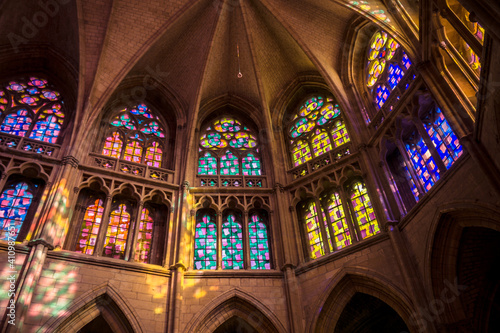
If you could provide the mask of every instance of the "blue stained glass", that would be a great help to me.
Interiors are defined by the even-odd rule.
[[[410,68],[412,64],[409,58],[405,52],[403,50],[402,62],[403,66],[407,69],[409,69]]]
[[[461,146],[457,137],[451,128],[440,109],[438,108],[435,115],[435,121],[431,124],[427,122],[423,123],[432,141],[445,165],[448,170],[458,158],[462,155],[463,151],[462,146]]]
[[[23,181],[8,187],[3,191],[0,197],[0,240],[16,240],[29,209],[33,198],[33,194],[29,189],[29,185]]]
[[[0,131],[6,133],[20,136],[24,136],[28,131],[32,121],[27,110],[25,109],[19,109],[16,114],[11,114],[7,115],[0,127]]]
[[[390,64],[388,74],[388,83],[392,91],[395,87],[396,87],[405,74],[401,68],[396,64]]]
[[[435,183],[440,178],[439,171],[435,162],[428,148],[421,137],[418,142],[414,144],[407,143],[406,146],[407,152],[411,160],[416,173],[418,177],[426,192],[430,190]]]
[[[51,116],[45,118],[40,117],[38,121],[36,122],[32,131],[29,138],[50,143],[56,143],[61,127],[56,117],[51,115]]]
[[[379,110],[387,100],[390,94],[390,92],[388,88],[383,84],[377,86],[376,93],[375,101],[378,108]]]

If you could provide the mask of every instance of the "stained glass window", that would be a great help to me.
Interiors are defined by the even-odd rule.
[[[129,141],[125,149],[124,158],[126,161],[130,161],[134,162],[139,163],[141,162],[142,150],[141,143],[137,141]]]
[[[375,105],[379,110],[385,104],[391,93],[397,86],[408,70],[411,66],[411,61],[400,45],[384,31],[377,31],[372,37],[367,57],[366,76],[366,84],[371,93]]]
[[[237,157],[232,152],[228,150],[221,158],[220,161],[220,171],[221,175],[239,175],[239,161]]]
[[[334,240],[336,249],[338,250],[352,244],[352,241],[349,229],[347,224],[345,215],[340,196],[338,192],[334,192],[329,195],[326,204],[328,213],[327,215],[329,218],[332,230],[333,230],[333,240]]]
[[[222,269],[244,269],[243,247],[242,228],[240,221],[241,215],[237,212],[230,212],[225,217],[225,221],[222,225]]]
[[[4,189],[0,197],[0,224],[1,228],[0,232],[0,240],[16,240],[20,233],[24,221],[26,217],[34,196],[33,190],[27,182],[13,182]]]
[[[94,253],[95,247],[99,232],[102,220],[103,210],[104,210],[103,203],[102,199],[96,199],[86,208],[85,212],[80,230],[78,234],[78,238],[75,250],[75,252],[87,254],[91,255]]]
[[[287,139],[294,166],[298,166],[313,158],[329,152],[333,147],[337,147],[349,141],[349,137],[343,121],[341,117],[341,108],[332,97],[325,97],[319,95],[306,99],[295,112],[291,114],[291,120],[284,125],[287,130]]]
[[[379,233],[380,229],[372,206],[371,201],[366,189],[365,185],[361,182],[354,182],[350,187],[350,197],[356,220],[358,224],[362,239],[367,238]]]
[[[310,255],[313,260],[324,255],[325,254],[323,246],[324,246],[322,234],[320,228],[320,223],[318,214],[317,207],[314,201],[310,201],[305,203],[303,207],[304,217],[304,221],[306,225],[306,229],[310,248]]]
[[[131,216],[129,212],[128,212],[130,208],[125,204],[121,203],[111,212],[104,245],[102,256],[120,259],[124,258],[126,248]]]
[[[249,216],[249,222],[248,226],[249,230],[250,256],[250,263],[251,269],[270,269],[270,258],[269,243],[268,230],[266,225],[263,219],[262,214],[254,213]]]
[[[150,213],[150,210],[146,208],[142,208],[141,216],[139,224],[135,255],[135,259],[137,262],[148,263],[150,259],[153,235],[154,221]]]
[[[315,156],[319,156],[326,152],[330,151],[331,149],[330,138],[328,134],[324,131],[317,130],[315,135],[312,140],[312,144],[314,153]]]
[[[118,132],[113,132],[108,138],[107,136],[102,153],[102,155],[108,156],[116,158],[120,158],[123,143]]]
[[[261,175],[261,164],[257,137],[249,128],[233,117],[223,116],[211,122],[202,133],[200,138],[198,172],[199,175],[217,175],[217,163],[216,156],[221,156],[219,162],[221,175],[240,175],[240,164],[242,168],[243,175]],[[232,148],[232,150],[227,150],[227,148]]]
[[[46,80],[34,77],[31,77],[27,80],[10,81],[7,85],[0,89],[0,131],[19,136],[27,136],[32,139],[49,143],[56,143],[64,122],[63,103],[58,92],[52,89]],[[31,131],[30,128],[34,121],[35,123]]]
[[[207,152],[205,152],[204,156],[199,158],[198,167],[198,174],[201,175],[217,175],[217,158],[213,157],[211,153]]]
[[[410,138],[405,141],[405,145],[407,152],[417,176],[425,191],[429,191],[431,188],[440,177],[438,168],[427,146],[423,140],[418,134],[414,133]]]
[[[251,153],[250,153],[246,155],[248,156],[243,157],[242,163],[243,175],[261,175],[261,164],[259,159]]]
[[[448,122],[445,118],[441,110],[437,108],[426,117],[423,122],[427,132],[437,150],[447,169],[449,169],[454,162],[463,154],[463,150],[456,135],[454,133]]]
[[[159,117],[154,114],[144,103],[133,107],[120,110],[111,120],[109,132],[105,140],[102,154],[110,157],[122,158],[127,161],[138,163],[144,163],[150,166],[159,167],[163,164],[164,142],[166,142],[166,132]]]
[[[341,145],[350,141],[350,139],[346,127],[345,129],[345,124],[340,120],[339,120],[335,122],[333,127],[332,128],[332,136],[335,148],[336,147],[341,146]]]
[[[194,262],[194,269],[201,270],[209,269],[214,270],[217,268],[217,230],[215,214],[212,212],[202,211],[198,211],[195,232]]]
[[[158,142],[152,142],[152,145],[150,146],[146,149],[146,153],[145,160],[147,165],[159,168],[161,167],[162,157],[162,151],[159,147],[159,146]]]

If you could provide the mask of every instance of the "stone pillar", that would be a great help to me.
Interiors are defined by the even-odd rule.
[[[412,315],[412,319],[416,320],[416,324],[422,326],[422,321],[417,319],[422,318],[422,316],[419,311],[428,307],[429,302],[427,302],[423,286],[423,279],[420,275],[409,252],[407,247],[398,227],[397,221],[388,221],[385,226],[390,238],[395,257],[402,275],[409,294],[413,302],[414,302],[413,307],[419,310]],[[433,322],[425,322],[425,327],[420,327],[420,332],[427,332],[432,333],[437,332]]]
[[[20,273],[17,284],[17,294],[15,298],[15,325],[8,324],[8,319],[3,323],[2,332],[7,332],[11,333],[18,332],[23,332],[23,324],[32,300],[33,295],[40,277],[48,251],[55,249],[52,245],[42,240],[37,240],[28,243],[31,248],[30,252],[25,261],[24,268]]]

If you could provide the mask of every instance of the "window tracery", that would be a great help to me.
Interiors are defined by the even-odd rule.
[[[293,164],[295,167],[305,163],[314,158],[322,155],[350,141],[349,135],[346,129],[341,114],[341,108],[332,97],[324,97],[320,95],[316,95],[307,99],[291,116],[291,120],[286,123],[287,133],[287,140]]]
[[[213,121],[202,132],[200,139],[198,166],[198,175],[212,175],[235,176],[241,175],[248,176],[260,176],[262,173],[262,165],[259,150],[259,144],[257,136],[250,129],[235,118],[228,116],[223,116]]]
[[[26,180],[11,180],[4,188],[0,196],[0,240],[11,241],[21,241],[26,233],[27,227],[25,224],[26,219],[30,211],[35,196],[40,186],[39,183]]]
[[[366,71],[366,84],[373,99],[372,100],[378,111],[385,104],[392,92],[394,90],[410,68],[412,64],[408,56],[401,46],[391,37],[385,31],[377,31],[373,36],[370,42],[370,46],[368,51]]]
[[[21,79],[16,81],[11,81],[5,86],[0,88],[0,131],[6,133],[18,136],[27,137],[34,140],[55,144],[63,127],[65,121],[64,104],[59,93],[53,89],[46,80],[39,78],[33,76],[26,80]]]
[[[199,270],[215,270],[219,268],[225,270],[256,269],[271,269],[271,264],[269,240],[269,232],[267,212],[261,209],[252,209],[248,216],[245,214],[247,221],[243,220],[243,215],[241,211],[237,209],[227,209],[222,212],[222,217],[218,222],[215,213],[212,209],[200,209],[197,213],[197,220],[194,232],[194,269]],[[220,257],[218,258],[218,244],[221,244]],[[249,259],[245,259],[246,252]]]
[[[161,124],[161,120],[144,104],[140,104],[134,107],[122,109],[111,121],[102,149],[101,154],[107,156],[122,159],[129,162],[140,163],[155,167],[161,168],[164,163],[163,158],[163,154],[165,150],[164,143],[166,140],[166,132]]]
[[[354,243],[380,233],[380,228],[365,185],[361,180],[355,180],[350,183],[344,192],[335,189],[327,191],[318,198],[309,198],[304,200],[298,204],[298,208],[299,220],[302,221],[308,246],[308,254],[311,259],[316,259],[329,253],[332,253],[342,249]],[[343,202],[342,197],[344,195],[349,199]]]

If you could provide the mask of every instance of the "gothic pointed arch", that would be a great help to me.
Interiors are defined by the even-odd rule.
[[[500,236],[500,221],[498,217],[499,212],[497,207],[470,202],[453,202],[437,208],[427,243],[427,248],[425,268],[425,277],[429,286],[428,297],[443,300],[443,322],[448,323],[462,322],[468,324],[467,329],[471,330],[478,329],[484,329],[490,312],[494,310],[494,296],[499,287],[498,270],[491,268],[500,259],[494,254],[499,252],[498,247]],[[485,240],[480,246],[476,246],[476,239]]]
[[[122,297],[116,288],[108,282],[107,284],[103,284],[85,293],[76,300],[64,311],[57,317],[54,317],[47,321],[37,332],[47,332],[77,332],[88,324],[97,317],[102,316],[114,332],[124,332],[128,333],[143,332],[142,326],[138,320],[133,307],[129,305],[126,299]]]
[[[286,331],[282,324],[273,312],[256,298],[249,294],[237,288],[225,292],[206,305],[204,309],[197,314],[184,329],[184,333],[193,332],[207,333],[216,331],[216,329],[225,323],[227,319],[235,317],[239,318],[251,326],[256,332],[277,333],[283,333]]]
[[[410,329],[410,331],[418,331],[417,323],[413,319],[414,310],[410,299],[399,287],[379,274],[367,269],[361,268],[344,268],[337,273],[331,280],[325,289],[323,295],[314,305],[317,311],[312,319],[308,329],[309,332],[323,332],[330,331],[336,327],[343,310],[356,293],[361,293],[372,296],[383,302],[396,311]]]

